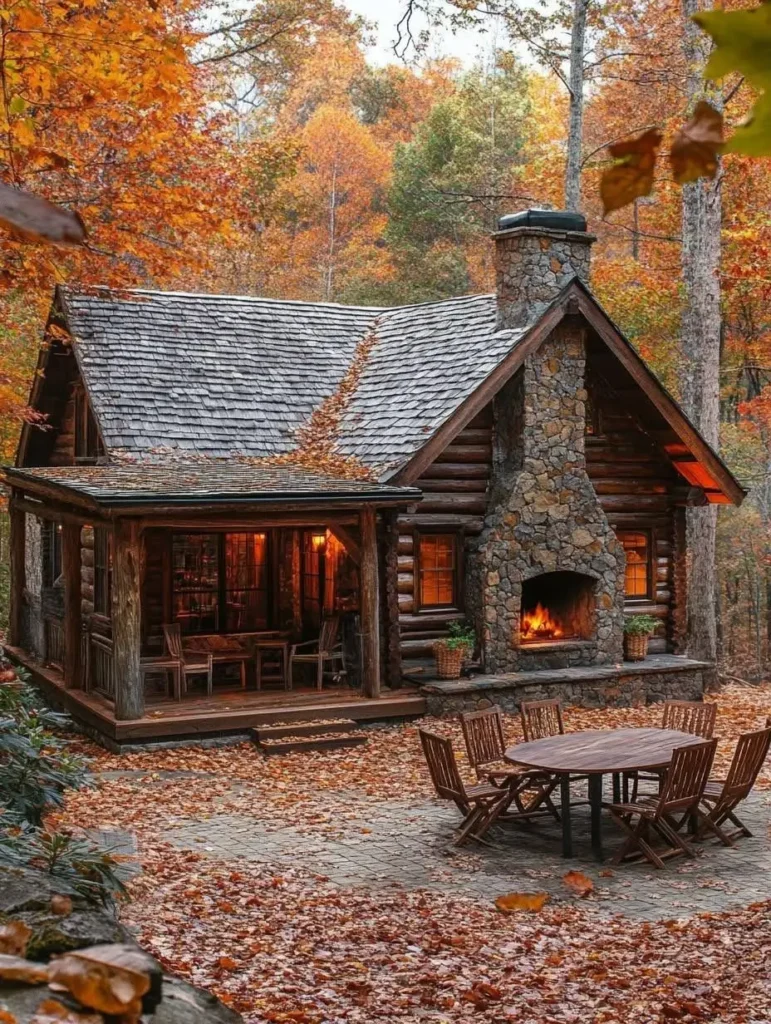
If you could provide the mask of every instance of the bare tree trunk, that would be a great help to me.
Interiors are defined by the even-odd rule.
[[[719,376],[721,337],[720,287],[721,195],[721,169],[712,182],[702,179],[683,186],[682,225],[683,233],[682,268],[685,297],[682,324],[683,405],[688,415],[713,447],[717,448],[719,441]],[[689,557],[688,616],[688,654],[712,662],[716,657],[715,574],[716,506],[688,509],[687,530]],[[709,39],[691,20],[693,14],[708,6],[699,0],[681,0],[684,23],[683,50],[687,66],[687,96],[691,106],[704,96],[703,72],[708,54]]]
[[[565,177],[565,209],[572,211],[579,211],[581,207],[581,171],[583,131],[584,83],[584,61],[586,34],[587,12],[590,0],[574,0],[574,10],[571,37],[569,80],[569,123]]]

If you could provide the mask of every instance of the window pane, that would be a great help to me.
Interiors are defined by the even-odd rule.
[[[650,550],[649,535],[644,532],[619,531],[618,537],[624,549],[626,556],[625,595],[629,597],[644,597],[649,595],[649,578]]]
[[[420,537],[419,563],[420,567],[420,606],[454,606],[456,602],[456,567],[455,562],[456,540],[454,535],[429,534]]]
[[[103,528],[94,528],[94,609],[98,613],[109,617],[111,610],[111,590],[112,576],[111,539],[109,532]]]
[[[218,592],[219,588],[218,539],[216,534],[174,535],[172,550],[173,609],[175,621],[179,623],[183,633],[213,632],[219,630]]]
[[[263,533],[235,533],[225,535],[225,632],[247,632],[267,628],[267,536]]]

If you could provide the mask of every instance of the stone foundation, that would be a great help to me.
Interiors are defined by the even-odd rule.
[[[557,699],[564,705],[591,708],[610,706],[629,707],[670,700],[702,700],[704,690],[704,675],[713,668],[708,663],[667,655],[649,657],[644,663],[625,663],[618,667],[573,668],[478,677],[455,681],[440,681],[428,683],[421,688],[426,701],[428,714],[437,716],[477,710],[497,705],[506,711],[517,712],[522,701]]]

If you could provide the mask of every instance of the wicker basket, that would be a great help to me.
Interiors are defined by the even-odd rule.
[[[625,659],[629,661],[641,661],[647,658],[649,638],[648,634],[642,634],[638,635],[624,635],[624,647]]]
[[[463,645],[453,648],[448,647],[445,642],[440,641],[434,644],[433,649],[436,661],[437,676],[441,679],[456,679],[460,677],[464,661],[468,656],[468,647]]]

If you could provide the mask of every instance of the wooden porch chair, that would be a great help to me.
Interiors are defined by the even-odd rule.
[[[771,718],[764,729],[743,734],[739,737],[728,773],[724,780],[708,780],[702,797],[697,834],[701,837],[712,831],[725,846],[733,846],[738,838],[752,836],[751,832],[735,814],[736,807],[749,796],[771,746]],[[723,827],[729,820],[736,828],[730,834]]]
[[[182,644],[180,624],[163,624],[164,638],[167,652],[171,658],[178,661],[179,669],[180,689],[182,693],[186,693],[188,676],[201,675],[206,675],[207,695],[211,696],[213,692],[213,657],[211,653],[185,651]]]
[[[627,834],[627,838],[611,860],[615,865],[627,860],[643,857],[658,868],[665,868],[665,859],[682,854],[691,857],[697,856],[695,850],[679,833],[682,826],[698,810],[713,762],[717,740],[711,739],[699,744],[676,748],[668,771],[659,794],[642,796],[636,801],[611,805],[610,812],[613,819]],[[654,832],[665,842],[667,848],[657,851],[651,844]],[[638,818],[637,824],[633,824],[634,817]]]
[[[563,734],[564,730],[561,705],[560,701],[556,699],[533,702],[522,702],[520,706],[520,715],[525,742],[529,742]]]
[[[494,706],[480,711],[461,713],[459,717],[469,762],[476,772],[477,778],[499,786],[508,786],[511,798],[517,809],[517,815],[506,814],[510,818],[529,818],[539,815],[549,814],[559,821],[559,814],[551,799],[551,793],[554,787],[546,774],[523,767],[504,765],[506,744],[503,727],[503,717],[500,707]]]
[[[661,728],[682,732],[708,739],[713,736],[717,707],[716,703],[697,701],[665,701],[661,721]],[[652,773],[627,773],[624,777],[625,790],[631,780],[633,786],[631,800],[636,801],[641,781],[653,782],[660,786],[666,772]]]
[[[508,790],[487,782],[467,787],[461,777],[450,740],[423,729],[418,730],[425,758],[437,794],[440,798],[453,801],[464,816],[457,836],[454,841],[455,845],[461,845],[470,838],[483,842],[484,836],[509,801]]]
[[[340,637],[340,616],[329,616],[323,620],[319,638],[292,645],[289,658],[289,678],[291,687],[294,681],[294,664],[311,664],[316,666],[316,675],[317,689],[322,691],[324,675],[342,675],[346,673],[343,649]],[[335,670],[336,663],[340,667]]]

